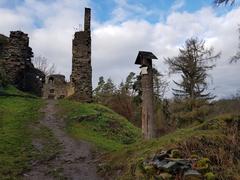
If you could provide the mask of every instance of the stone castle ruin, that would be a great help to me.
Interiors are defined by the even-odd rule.
[[[21,90],[31,92],[39,96],[43,96],[43,98],[47,98],[56,99],[63,98],[71,96],[75,99],[82,102],[92,102],[92,78],[91,55],[91,8],[85,8],[85,13],[84,30],[82,31],[75,32],[73,41],[72,42],[72,73],[70,78],[70,82],[65,82],[65,76],[60,74],[54,74],[47,77],[45,83],[45,77],[44,73],[39,70],[35,68],[31,61],[33,54],[32,50],[29,46],[29,39],[28,35],[20,31],[12,31],[10,34],[10,38],[0,34],[0,68],[4,69],[6,73],[10,83],[14,85]]]
[[[73,85],[75,90],[74,94],[74,98],[82,102],[91,102],[92,100],[92,77],[91,56],[91,9],[87,8],[85,8],[85,16],[84,27],[84,31],[81,31],[75,32],[74,38],[72,44],[72,68],[71,81]]]
[[[10,31],[10,38],[0,34],[0,68],[4,69],[5,73],[10,84],[14,85],[21,90],[33,93],[40,96],[42,87],[45,80],[45,75],[39,70],[34,67],[31,61],[33,54],[32,50],[29,46],[29,39],[28,35],[20,31]]]
[[[43,98],[57,99],[71,96],[73,98],[79,101],[84,102],[92,102],[92,78],[91,55],[91,25],[90,27],[91,21],[91,9],[85,7],[85,12],[84,31],[75,32],[73,41],[72,42],[72,72],[69,84],[65,80],[65,76],[58,74],[48,76],[43,88]]]
[[[71,84],[71,83],[65,81],[65,76],[60,74],[53,74],[55,75],[51,75],[46,78],[46,82],[43,87],[43,98],[46,99],[63,99],[63,98],[71,96],[74,92],[73,88]]]

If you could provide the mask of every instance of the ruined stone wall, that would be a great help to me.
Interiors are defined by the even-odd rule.
[[[84,31],[80,31],[75,33],[74,38],[72,44],[72,68],[71,81],[74,87],[74,98],[82,102],[91,102],[92,100],[92,77],[91,56],[91,31],[90,29],[91,11],[89,8],[85,8],[85,14]]]
[[[65,80],[65,76],[63,75],[58,74],[54,74],[47,77],[47,80],[43,87],[43,98],[46,99],[61,99],[69,96],[72,95],[72,88],[71,83],[67,83]]]
[[[5,75],[5,70],[4,66],[5,58],[4,60],[5,49],[8,43],[8,40],[9,38],[5,36],[0,34],[0,73],[3,73],[3,71]],[[0,85],[1,87],[1,83]]]
[[[0,46],[0,59],[1,63],[0,64],[1,68],[4,68],[5,71],[9,80],[10,84],[14,85],[21,90],[30,92],[40,96],[41,94],[41,90],[43,82],[44,82],[45,76],[42,72],[34,68],[33,63],[32,65],[31,59],[33,56],[32,48],[30,47],[29,46],[29,39],[28,35],[20,31],[11,31],[10,33],[10,37],[6,40],[5,38],[5,43]]]
[[[4,64],[5,70],[8,76],[11,83],[16,85],[20,87],[23,86],[22,81],[24,77],[24,72],[26,67],[27,61],[30,61],[33,56],[32,50],[29,46],[29,40],[28,35],[20,31],[12,31],[10,34],[8,45],[6,46],[4,54],[5,63]]]

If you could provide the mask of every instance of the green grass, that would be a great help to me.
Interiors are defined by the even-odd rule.
[[[19,91],[12,87],[9,87],[3,91],[7,93],[24,96],[22,97],[0,97],[0,179],[19,179],[22,173],[29,169],[31,166],[31,162],[38,161],[48,158],[54,154],[55,152],[56,141],[49,130],[39,124],[38,120],[41,116],[39,110],[44,104],[41,99],[23,97],[28,94],[26,94]],[[32,144],[33,139],[44,142],[41,150],[36,149]]]
[[[140,129],[131,124],[128,120],[114,112],[108,108],[104,106],[96,104],[83,104],[76,102],[67,100],[63,100],[59,102],[59,106],[61,109],[61,115],[64,115],[67,122],[67,131],[73,136],[77,138],[85,140],[91,142],[100,148],[105,150],[110,151],[121,149],[127,145],[137,142],[141,139],[141,133]],[[92,117],[92,119],[84,120],[80,122],[78,119],[84,116]]]
[[[27,94],[17,89],[13,86],[8,86],[6,87],[1,91],[4,93],[10,94],[21,95],[25,95]]]
[[[9,85],[5,87],[3,87],[5,88],[1,90],[0,88],[0,94],[5,94],[5,96],[20,97],[37,98],[37,97],[31,94],[23,92],[15,88],[14,86]]]
[[[154,140],[146,141],[141,138],[141,133],[139,129],[135,127],[124,118],[111,110],[101,105],[93,104],[83,104],[73,101],[63,100],[58,103],[61,110],[61,116],[64,116],[67,123],[67,130],[72,136],[89,141],[101,148],[110,151],[104,155],[101,159],[102,166],[100,166],[100,172],[111,176],[111,173],[122,171],[121,179],[133,179],[134,177],[132,173],[139,162],[153,156],[155,153],[165,149],[176,147],[178,144],[194,137],[201,137],[217,139],[222,137],[222,133],[217,128],[205,129],[206,123],[186,129],[180,129],[174,132]],[[84,116],[93,117],[93,119],[83,120],[84,121],[78,120]]]
[[[121,177],[118,179],[138,179],[136,168],[138,167],[139,162],[142,162],[147,159],[153,157],[157,153],[163,150],[168,150],[168,149],[184,147],[185,149],[185,143],[189,143],[191,147],[187,146],[200,152],[206,157],[213,159],[217,157],[221,148],[222,152],[226,151],[223,155],[224,159],[228,152],[225,150],[229,148],[229,137],[232,137],[229,133],[223,132],[227,129],[231,128],[232,125],[226,125],[233,121],[239,121],[239,117],[229,116],[225,116],[217,117],[204,123],[191,128],[181,129],[156,139],[145,141],[143,140],[129,146],[121,150],[106,154],[99,162],[104,162],[101,168],[102,173],[109,176],[114,177],[114,173],[121,171]],[[214,168],[218,169],[220,165],[214,164]],[[221,160],[221,153],[219,157]],[[191,146],[192,143],[195,146]],[[218,173],[216,169],[216,173]],[[208,142],[209,144],[205,143]],[[237,157],[234,158],[237,159]]]
[[[105,155],[101,157],[100,164],[100,172],[108,175],[112,178],[131,179],[138,179],[138,173],[137,168],[140,162],[144,160],[153,157],[158,151],[174,148],[187,148],[196,150],[200,153],[198,154],[213,160],[214,173],[222,172],[219,176],[228,179],[234,176],[239,178],[239,158],[233,156],[231,153],[239,154],[239,132],[234,128],[239,127],[240,116],[225,115],[213,118],[201,124],[195,125],[185,129],[181,129],[156,139],[148,141],[144,141],[141,137],[141,131],[124,118],[104,106],[96,104],[80,104],[82,103],[66,100],[61,100],[58,104],[60,111],[59,115],[64,117],[67,125],[66,129],[71,135],[77,139],[82,139],[90,142],[94,144],[99,148],[108,151]],[[37,98],[29,98],[29,95],[21,92],[12,87],[8,87],[4,91],[9,94],[21,95],[23,97],[6,97],[0,97],[0,179],[19,179],[21,174],[30,168],[31,162],[38,161],[44,161],[54,157],[59,150],[59,145],[52,133],[49,129],[40,124],[38,120],[41,116],[39,109],[44,106],[44,102]],[[42,144],[40,149],[32,145],[32,141]],[[222,161],[222,165],[216,164],[215,158]],[[228,159],[238,160],[238,163]]]
[[[172,149],[170,148],[176,147],[177,144],[186,140],[193,137],[198,137],[202,136],[209,137],[221,137],[221,134],[216,130],[208,131],[210,130],[197,130],[193,128],[189,128],[191,129],[181,129],[169,134],[156,139],[150,140],[148,141],[142,140],[125,148],[125,149],[108,154],[103,158],[103,161],[108,162],[106,163],[110,164],[112,169],[117,169],[123,167],[125,174],[123,175],[129,176],[131,173],[131,167],[136,165],[138,163],[139,159],[147,159],[148,157],[152,157],[155,153],[160,151],[163,150]]]

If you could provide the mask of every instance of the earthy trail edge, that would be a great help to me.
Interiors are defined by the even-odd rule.
[[[48,100],[46,107],[42,110],[45,114],[43,118],[41,119],[40,123],[45,126],[51,129],[57,140],[60,142],[63,149],[60,152],[55,158],[44,163],[33,166],[32,170],[24,175],[24,179],[39,180],[61,179],[82,180],[94,180],[101,179],[96,172],[96,165],[94,165],[93,160],[92,146],[89,143],[81,141],[77,141],[70,137],[64,130],[64,123],[63,119],[58,119],[56,115],[57,114],[57,110],[55,106],[57,101],[52,100]]]

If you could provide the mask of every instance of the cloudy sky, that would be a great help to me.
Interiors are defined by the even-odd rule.
[[[139,73],[139,67],[133,64],[139,50],[151,51],[160,59],[154,62],[159,71],[163,73],[170,82],[172,78],[178,78],[177,76],[173,77],[168,77],[168,68],[163,62],[164,57],[171,57],[178,54],[178,48],[182,46],[187,38],[198,36],[206,41],[207,46],[213,46],[216,52],[221,51],[222,55],[218,61],[217,66],[211,73],[209,80],[211,90],[219,97],[226,97],[235,93],[240,87],[240,62],[235,64],[229,64],[229,59],[238,49],[238,40],[237,25],[240,24],[240,8],[239,3],[232,7],[214,7],[211,0],[201,0],[197,1],[189,0],[0,0],[0,33],[9,36],[9,31],[14,30],[21,30],[29,34],[30,40],[30,45],[33,49],[35,56],[45,56],[49,61],[57,66],[57,72],[65,74],[68,80],[71,72],[71,59],[72,39],[76,29],[82,29],[83,25],[84,6],[92,8],[92,51],[93,81],[95,87],[99,76],[110,77],[117,83],[123,81],[129,72]]]

